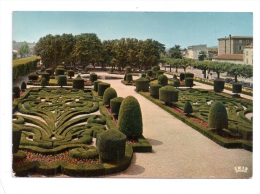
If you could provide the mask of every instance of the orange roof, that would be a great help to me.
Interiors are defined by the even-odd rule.
[[[223,54],[219,55],[213,58],[215,59],[219,59],[234,60],[243,60],[243,54]]]

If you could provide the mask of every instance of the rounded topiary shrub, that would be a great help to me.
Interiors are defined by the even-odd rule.
[[[158,84],[162,85],[163,86],[169,85],[168,84],[168,77],[166,75],[162,74],[160,75],[159,75],[157,79],[158,79]]]
[[[122,97],[116,97],[110,100],[110,109],[113,115],[116,116],[117,119],[117,115],[119,114],[120,107],[122,102],[124,98]]]
[[[188,115],[191,113],[193,113],[193,108],[190,102],[191,101],[186,101],[185,105],[184,106],[184,113]]]
[[[74,80],[73,78],[73,88],[78,89],[84,89],[84,78],[83,80],[79,74]]]
[[[50,74],[48,72],[44,72],[41,74],[42,78],[44,77],[48,82],[50,79]]]
[[[125,68],[125,75],[129,74],[133,71],[131,71],[131,66],[130,68],[129,66]]]
[[[110,87],[110,84],[108,83],[102,82],[98,84],[98,96],[99,96],[103,97],[105,90]]]
[[[136,80],[136,91],[143,91],[144,92],[149,91],[149,80],[145,78],[142,77]]]
[[[147,76],[152,77],[153,75],[153,71],[152,70],[148,70],[147,72]]]
[[[219,130],[226,128],[227,130],[228,126],[228,117],[227,113],[226,108],[221,102],[217,101],[215,102],[213,102],[210,108],[209,114],[208,117],[208,126],[211,128]]]
[[[47,68],[45,71],[51,75],[54,73],[52,68]]]
[[[29,80],[36,81],[38,78],[38,74],[36,73],[30,73],[29,75],[28,73],[28,78]]]
[[[117,93],[115,89],[111,87],[110,87],[106,89],[103,95],[103,104],[106,105],[110,105],[110,100],[117,97]]]
[[[158,70],[156,73],[156,74],[157,80],[159,76],[164,74],[165,71],[163,70]]]
[[[93,82],[97,80],[98,78],[97,79],[97,74],[95,73],[91,73],[90,76],[90,81]]]
[[[153,72],[156,72],[160,70],[160,66],[154,66],[152,69]]]
[[[41,80],[41,86],[44,87],[48,85],[48,82],[44,76]]]
[[[60,68],[56,68],[55,70],[55,74],[56,76],[63,75],[64,75],[65,69]]]
[[[222,79],[215,79],[214,82],[214,91],[217,92],[222,92],[224,89],[225,81]]]
[[[183,81],[185,77],[185,74],[184,73],[180,73],[180,81]]]
[[[14,84],[13,89],[14,97],[17,98],[21,97],[20,96],[20,90],[19,86],[15,85]]]
[[[21,90],[24,91],[27,87],[26,83],[23,81],[21,85]]]
[[[128,83],[132,82],[133,80],[132,74],[128,73],[127,75],[126,73],[126,78],[125,78]]]
[[[235,93],[242,93],[242,84],[240,83],[233,83],[232,86],[232,92]]]
[[[178,100],[178,95],[179,91],[172,86],[165,86],[159,89],[159,100],[163,101],[166,104],[172,104],[173,102],[177,102]]]
[[[103,81],[96,80],[98,81],[94,81],[94,88],[93,86],[94,91],[98,92],[98,84],[102,82]]]
[[[189,72],[188,72],[184,74],[184,79],[187,78],[194,78],[194,74]]]
[[[68,70],[67,74],[70,78],[71,80],[71,77],[75,76],[74,75],[74,71],[72,70]]]
[[[57,79],[57,85],[62,86],[60,87],[65,86],[67,85],[67,77],[64,75],[59,75]]]
[[[177,78],[173,83],[173,86],[176,88],[180,87],[180,82]]]
[[[125,134],[128,137],[137,137],[142,135],[143,131],[142,115],[141,110],[139,103],[135,97],[131,96],[127,96],[122,102],[121,106],[120,107],[118,118],[118,130]]]
[[[159,98],[159,90],[162,86],[158,84],[154,84],[150,86],[150,96],[152,96],[154,98]]]
[[[107,130],[98,134],[96,140],[96,145],[98,149],[99,153],[100,161],[103,162],[116,160],[117,161],[124,158],[125,157],[126,139],[126,135],[117,130],[114,130],[110,129],[112,130]]]
[[[191,87],[189,88],[193,87],[193,78],[189,77],[187,78],[185,78],[185,86],[187,87]]]

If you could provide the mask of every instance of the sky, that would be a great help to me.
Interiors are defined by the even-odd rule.
[[[209,47],[218,45],[218,38],[222,38],[230,34],[233,36],[253,36],[253,14],[249,12],[155,12],[137,12],[129,11],[125,12],[113,11],[87,11],[89,12],[74,11],[15,11],[12,16],[13,40],[17,41],[36,42],[42,37],[46,36],[47,34],[58,35],[65,33],[76,35],[83,33],[95,33],[102,41],[106,40],[126,38],[135,38],[143,40],[150,38],[164,44],[166,48],[170,48],[176,45],[180,45],[182,49],[192,45],[206,44]]]

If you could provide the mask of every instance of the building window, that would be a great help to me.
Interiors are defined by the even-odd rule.
[[[242,43],[242,40],[239,40],[239,43]]]
[[[249,40],[246,40],[246,44],[249,44]]]
[[[246,51],[246,56],[248,56],[248,51]]]
[[[241,51],[242,50],[242,46],[238,46],[238,50]]]

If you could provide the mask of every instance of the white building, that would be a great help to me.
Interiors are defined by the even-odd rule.
[[[204,51],[208,57],[208,52],[207,45],[191,45],[193,46],[189,46],[186,51],[185,54],[185,58],[190,58],[196,60],[198,60],[199,54],[202,51]]]
[[[243,60],[244,64],[249,65],[253,65],[253,45],[248,45],[250,46],[245,46],[243,50]]]

